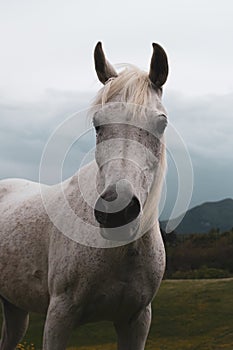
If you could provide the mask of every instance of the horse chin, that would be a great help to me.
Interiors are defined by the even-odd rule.
[[[115,241],[124,242],[129,242],[134,241],[137,237],[139,233],[140,219],[138,218],[132,222],[126,225],[114,228],[110,228],[100,227],[100,233],[102,237],[106,240],[112,241],[117,242]]]

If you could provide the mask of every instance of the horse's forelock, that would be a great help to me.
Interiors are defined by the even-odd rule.
[[[100,105],[102,106],[107,103],[113,100],[117,102],[129,102],[127,103],[143,106],[149,106],[151,99],[151,83],[149,79],[148,73],[141,70],[134,66],[130,65],[125,65],[124,70],[119,73],[118,77],[109,80],[99,92],[96,97],[93,103],[93,107]]]

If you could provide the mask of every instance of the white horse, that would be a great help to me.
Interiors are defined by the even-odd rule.
[[[100,91],[93,105],[93,123],[96,130],[96,149],[95,160],[82,168],[73,176],[59,185],[49,186],[43,185],[41,195],[40,184],[18,179],[1,180],[0,188],[0,293],[3,309],[3,323],[0,350],[13,350],[26,332],[29,319],[29,312],[45,313],[46,317],[43,339],[43,350],[64,350],[72,329],[81,324],[103,320],[113,321],[117,333],[119,350],[144,350],[151,320],[151,303],[160,285],[165,267],[165,253],[158,222],[158,205],[163,177],[166,165],[163,133],[167,123],[166,112],[161,103],[162,89],[168,74],[168,65],[166,53],[160,45],[154,43],[149,75],[130,65],[118,74],[106,59],[100,41],[96,46],[94,54],[96,73],[104,86]],[[74,215],[82,219],[78,224],[70,225],[71,220],[65,209],[67,202]],[[84,244],[80,244],[80,236],[83,240]],[[61,200],[65,196],[66,204]],[[98,247],[98,236],[101,242]]]

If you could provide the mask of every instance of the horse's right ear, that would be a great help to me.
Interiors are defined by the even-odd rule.
[[[149,78],[152,83],[155,87],[160,88],[163,86],[167,79],[169,69],[168,66],[168,61],[166,53],[162,47],[158,44],[154,43],[152,44],[153,48],[153,53],[150,66]]]
[[[98,42],[95,48],[94,53],[95,69],[98,77],[101,83],[102,82],[104,85],[110,78],[117,77],[117,73],[112,65],[106,60],[102,47],[102,43],[100,42]]]

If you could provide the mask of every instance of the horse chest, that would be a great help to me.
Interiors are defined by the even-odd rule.
[[[118,267],[113,268],[111,274],[106,271],[97,278],[98,282],[93,284],[89,293],[90,297],[83,310],[83,322],[92,321],[96,321],[105,319],[113,321],[122,317],[126,318],[131,316],[148,305],[153,298],[160,284],[161,278],[164,270],[157,266],[151,258],[136,256],[131,256],[119,264]]]

